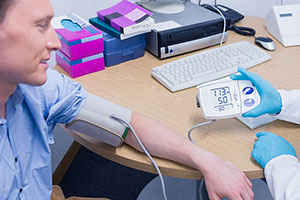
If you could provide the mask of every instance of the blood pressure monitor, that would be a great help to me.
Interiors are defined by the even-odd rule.
[[[230,77],[210,82],[197,86],[198,90],[197,101],[198,105],[201,107],[204,117],[208,119],[228,118],[240,115],[256,107],[260,102],[260,97],[256,89],[250,81],[244,80],[231,80]]]

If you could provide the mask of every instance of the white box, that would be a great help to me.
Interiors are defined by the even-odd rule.
[[[276,120],[276,118],[267,114],[263,115],[262,115],[258,117],[252,118],[254,117],[243,117],[241,116],[235,117],[247,126],[252,129],[254,129],[256,128],[272,122]]]

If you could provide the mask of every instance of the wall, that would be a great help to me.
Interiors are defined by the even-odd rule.
[[[119,2],[121,0],[51,0],[55,11],[55,16],[61,15],[74,12],[83,18],[87,20],[92,17],[96,17],[96,11],[109,7]],[[235,9],[245,15],[263,17],[265,17],[268,12],[272,6],[281,4],[281,0],[243,0],[218,0],[216,4],[222,4]],[[53,171],[55,170],[61,160],[63,156],[70,146],[72,142],[72,138],[65,133],[63,131],[60,127],[57,127],[54,132],[54,136],[56,141],[55,145],[51,145],[52,153],[52,161]],[[300,4],[300,0],[283,0],[284,4]],[[49,64],[52,68],[55,65],[54,54],[52,54],[52,58]],[[202,3],[208,3],[213,4],[215,0],[202,0]],[[198,3],[198,0],[190,0],[195,3]]]
[[[121,0],[62,0],[51,0],[55,11],[55,15],[61,15],[67,13],[75,12],[85,19],[96,16],[96,11],[102,9],[106,8],[119,2]],[[239,11],[245,15],[254,16],[265,17],[268,12],[272,6],[281,4],[281,1],[285,4],[299,4],[300,0],[255,0],[217,0],[217,4],[223,4],[227,6],[231,7]],[[214,0],[202,0],[201,3],[214,3]],[[198,3],[198,0],[190,0],[195,3]],[[137,0],[130,0],[135,1]]]

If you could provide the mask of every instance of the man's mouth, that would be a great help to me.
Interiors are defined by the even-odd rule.
[[[46,64],[48,60],[41,60],[40,63]]]

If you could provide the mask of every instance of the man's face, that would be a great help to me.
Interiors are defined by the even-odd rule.
[[[21,83],[33,85],[41,85],[47,80],[46,71],[49,65],[45,62],[50,59],[50,52],[61,47],[55,32],[50,24],[51,19],[53,16],[53,9],[49,1],[50,0],[14,0],[13,5],[8,10],[3,22],[0,25],[0,84],[4,83],[15,84]]]

